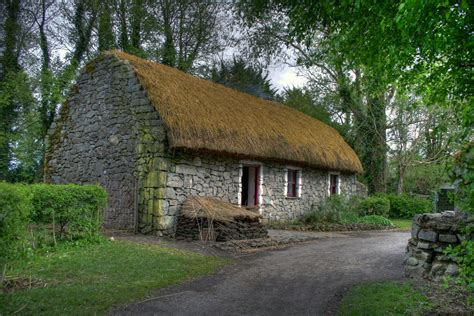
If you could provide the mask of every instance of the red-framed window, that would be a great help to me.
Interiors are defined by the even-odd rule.
[[[287,172],[287,183],[288,181],[287,190],[287,197],[297,197],[298,195],[298,185],[297,183],[298,171],[293,169],[288,169]]]
[[[338,194],[338,175],[336,174],[330,174],[330,188],[329,186],[330,195],[334,195]]]

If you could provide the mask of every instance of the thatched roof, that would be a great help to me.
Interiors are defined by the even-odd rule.
[[[170,148],[190,150],[255,159],[269,159],[282,162],[302,164],[324,169],[354,172],[362,172],[362,166],[356,154],[335,129],[296,110],[275,102],[261,99],[185,73],[173,68],[149,61],[118,51],[111,53],[123,60],[129,61],[135,71],[140,82],[144,87],[150,100],[160,114],[167,128]]]
[[[181,214],[190,218],[206,218],[223,222],[232,222],[236,219],[252,219],[252,220],[262,217],[258,214],[232,204],[210,197],[204,197],[190,196],[185,201],[181,209]]]

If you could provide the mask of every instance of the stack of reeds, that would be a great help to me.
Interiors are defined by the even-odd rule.
[[[223,241],[249,239],[264,238],[268,236],[266,229],[260,222],[261,215],[239,207],[213,198],[193,197],[188,198],[183,205],[181,212],[178,218],[176,233],[176,239],[183,240]]]

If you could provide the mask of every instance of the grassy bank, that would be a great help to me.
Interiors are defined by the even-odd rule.
[[[349,315],[353,316],[362,315],[373,316],[385,315],[474,315],[473,292],[467,289],[451,283],[449,287],[444,284],[435,283],[427,281],[423,282],[419,280],[415,283],[409,281],[401,282],[388,281],[362,284],[351,289],[343,299],[339,307],[338,316],[344,316]]]
[[[215,271],[230,261],[216,257],[210,257],[188,252],[164,248],[154,245],[137,244],[123,241],[106,241],[101,243],[78,247],[58,249],[53,253],[35,257],[31,259],[11,263],[6,271],[7,281],[3,283],[3,293],[0,293],[0,314],[11,314],[16,312],[20,314],[101,314],[114,305],[128,303],[143,297],[152,289],[168,286],[188,279],[204,275]]]
[[[405,229],[407,230],[411,229],[412,223],[412,219],[405,219],[391,218],[390,220],[393,222],[394,226],[401,229]]]
[[[427,297],[419,291],[415,289],[408,283],[383,282],[381,283],[370,283],[357,286],[350,291],[344,298],[341,303],[338,314],[340,316],[355,316],[359,315],[364,316],[375,315],[423,315],[431,309],[431,305]]]

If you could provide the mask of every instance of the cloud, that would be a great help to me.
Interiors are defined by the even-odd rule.
[[[307,83],[307,79],[302,76],[298,75],[296,68],[292,67],[289,67],[285,65],[279,65],[281,66],[269,68],[269,77],[271,81],[272,85],[280,91],[287,87],[302,87]]]

